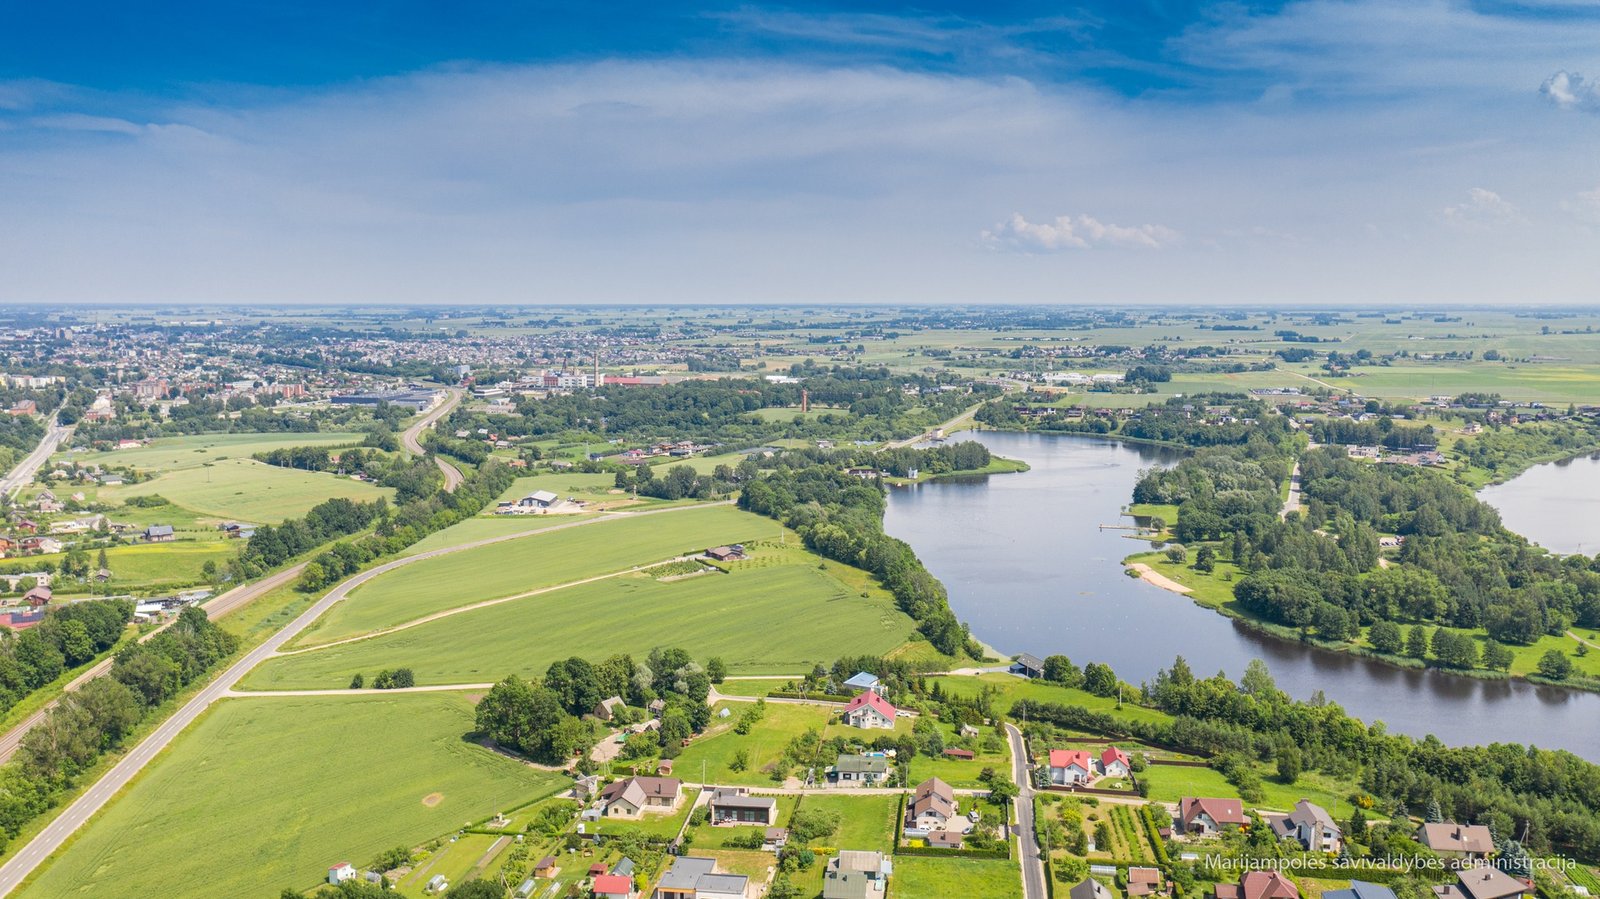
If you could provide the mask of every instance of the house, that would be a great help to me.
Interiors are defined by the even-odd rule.
[[[594,878],[591,885],[591,891],[595,899],[630,899],[633,895],[633,886],[631,878],[612,874],[604,874]]]
[[[651,701],[647,706],[647,710],[652,717],[658,717],[664,712],[665,706],[665,701],[658,698]]]
[[[1024,653],[1017,657],[1009,669],[1010,673],[1028,678],[1037,678],[1042,677],[1044,661],[1033,655]]]
[[[887,686],[876,676],[867,672],[859,672],[844,682],[844,686],[854,692],[869,691],[876,693],[880,696],[885,696],[887,692]]]
[[[671,868],[659,880],[652,895],[654,899],[719,899],[723,897],[744,897],[748,886],[748,876],[718,873],[716,859],[690,856],[683,856],[673,860]]]
[[[534,872],[537,877],[549,879],[555,877],[559,872],[559,868],[555,856],[548,855],[541,858],[535,865]]]
[[[1161,891],[1162,885],[1162,878],[1159,869],[1151,867],[1130,867],[1127,873],[1126,894],[1131,897],[1152,895]]]
[[[857,695],[843,710],[842,716],[845,723],[854,727],[866,729],[893,729],[898,712],[895,707],[876,692],[868,690]]]
[[[959,736],[966,738],[977,738],[980,734],[979,730],[975,725],[964,723],[959,726]]]
[[[355,878],[358,873],[354,866],[348,862],[341,862],[328,869],[327,882],[333,886]]]
[[[1115,894],[1101,882],[1090,877],[1072,887],[1069,891],[1070,899],[1115,899]]]
[[[861,754],[845,753],[838,756],[832,772],[838,782],[851,782],[866,785],[875,785],[887,776],[889,766],[887,757],[880,754]]]
[[[61,541],[49,536],[29,536],[23,538],[20,542],[21,547],[24,551],[51,554],[61,552],[64,547]]]
[[[743,545],[709,547],[704,554],[712,560],[726,562],[743,560],[747,558],[747,554]]]
[[[1249,822],[1243,811],[1241,800],[1235,799],[1185,797],[1180,800],[1177,822],[1179,829],[1185,833],[1207,835],[1241,827]]]
[[[892,863],[879,851],[843,850],[828,861],[824,874],[823,899],[881,899],[886,895],[888,879],[892,872]]]
[[[38,608],[49,603],[54,595],[50,587],[36,586],[25,593],[22,601],[32,608]]]
[[[713,794],[709,803],[709,819],[712,824],[759,824],[765,826],[776,825],[777,809],[775,798],[751,796],[742,788],[719,788]]]
[[[941,829],[953,818],[957,816],[958,809],[953,788],[935,776],[916,786],[906,812],[905,826],[908,831],[915,830],[927,833]]]
[[[1113,746],[1107,746],[1100,755],[1100,772],[1103,776],[1112,777],[1126,777],[1131,771],[1131,761],[1128,755],[1121,749]]]
[[[1435,894],[1442,899],[1518,899],[1533,892],[1530,884],[1493,867],[1483,866],[1462,869],[1457,872],[1458,883],[1437,886],[1433,888]]]
[[[1417,841],[1438,854],[1460,858],[1483,859],[1495,851],[1494,840],[1488,828],[1482,825],[1463,825],[1452,822],[1422,824],[1417,834]]]
[[[1350,888],[1346,889],[1325,891],[1323,895],[1324,899],[1396,899],[1396,895],[1388,886],[1352,879]]]
[[[151,525],[142,532],[141,536],[144,541],[152,543],[159,542],[172,542],[175,538],[174,528],[170,525]]]
[[[1216,899],[1299,899],[1299,892],[1295,884],[1280,872],[1257,870],[1245,873],[1238,884],[1217,883],[1214,893]]]
[[[635,864],[630,858],[624,857],[617,862],[612,868],[609,873],[620,876],[632,878],[635,871]]]
[[[964,834],[956,831],[944,830],[930,832],[926,839],[927,845],[932,848],[959,850],[964,846]]]
[[[612,720],[617,711],[625,707],[624,701],[619,696],[612,696],[601,701],[593,711],[593,715],[601,720],[607,721]]]
[[[945,757],[962,760],[971,760],[975,759],[975,754],[970,750],[959,748],[946,748],[941,754]]]
[[[1302,799],[1297,802],[1293,811],[1285,816],[1273,816],[1268,820],[1279,839],[1295,838],[1307,851],[1337,853],[1342,845],[1342,831],[1326,810],[1306,799]]]
[[[1049,751],[1048,764],[1051,784],[1060,785],[1083,785],[1093,780],[1095,776],[1095,767],[1089,752],[1082,750],[1071,750],[1055,749]]]
[[[776,852],[786,846],[789,836],[788,829],[780,827],[770,827],[765,830],[764,835],[763,850]]]
[[[663,777],[638,776],[615,782],[606,786],[601,792],[600,797],[606,817],[637,817],[646,811],[662,811],[674,809],[681,799],[681,781],[675,778]]]

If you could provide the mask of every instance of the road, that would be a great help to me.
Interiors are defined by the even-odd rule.
[[[1035,834],[1033,790],[1028,768],[1028,759],[1023,737],[1017,726],[1007,723],[1005,728],[1011,749],[1014,780],[1020,791],[1015,803],[1024,899],[1046,899],[1047,889],[1044,866]]]
[[[263,595],[297,578],[304,567],[302,563],[253,583],[243,584],[221,594],[203,606],[209,619],[215,620],[244,606]],[[0,764],[9,761],[19,748],[25,734],[42,721],[48,712],[58,704],[59,697],[46,704],[0,736]],[[82,673],[65,685],[61,694],[73,692],[92,680],[110,672],[114,657],[108,657]],[[173,623],[175,618],[140,638],[140,642],[146,641]]]
[[[67,807],[47,826],[0,867],[0,897],[11,894],[29,875],[64,844],[182,732],[218,700],[230,696],[247,673],[282,648],[356,588],[377,577],[415,562],[554,530],[547,528],[490,537],[398,558],[358,574],[341,583],[280,630],[250,650],[194,696]],[[705,506],[697,505],[626,514],[633,515],[661,515]],[[560,527],[584,525],[599,518]]]
[[[938,426],[911,437],[886,443],[884,449],[898,449],[907,447],[933,438],[938,431],[948,434],[971,423],[976,412],[984,403],[979,403],[970,407],[951,419]]]
[[[73,430],[72,425],[59,425],[53,415],[44,436],[36,448],[19,462],[0,482],[0,496],[9,498],[32,481],[35,474],[38,470]]]
[[[425,455],[425,451],[420,442],[421,433],[451,411],[462,399],[463,391],[458,388],[446,388],[447,397],[402,433],[400,440],[403,447],[409,451],[418,455]],[[453,492],[465,479],[459,469],[435,455],[434,459],[444,476],[446,490]]]

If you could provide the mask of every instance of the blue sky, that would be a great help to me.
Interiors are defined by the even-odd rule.
[[[1335,0],[1215,4],[1134,1],[1096,4],[630,4],[438,3],[31,4],[10,11],[0,39],[0,300],[10,301],[469,302],[1576,302],[1600,300],[1600,88],[1600,6],[1580,0],[1489,2]]]

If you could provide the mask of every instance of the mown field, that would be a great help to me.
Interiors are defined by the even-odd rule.
[[[1000,859],[951,859],[908,856],[899,856],[894,859],[894,875],[890,881],[890,890],[897,899],[944,899],[959,895],[965,899],[1008,899],[1021,895],[1021,873],[1017,861]]]
[[[116,896],[200,897],[274,895],[282,887],[308,888],[323,878],[329,865],[345,859],[362,865],[389,847],[416,844],[499,810],[557,791],[567,780],[509,761],[461,739],[472,727],[472,708],[465,696],[448,694],[226,700],[205,717],[152,766],[19,895],[27,897]]]
[[[707,783],[775,786],[769,773],[791,742],[811,729],[821,733],[832,713],[827,707],[782,703],[769,703],[760,722],[747,734],[738,734],[731,728],[745,711],[754,707],[753,703],[730,702],[718,704],[717,710],[728,708],[731,716],[717,725],[727,728],[718,733],[694,740],[675,761],[676,769],[686,777],[699,781],[703,772]],[[746,755],[745,770],[733,771],[733,762],[741,751]]]
[[[312,645],[370,632],[410,621],[434,612],[592,577],[702,551],[709,546],[777,537],[781,527],[773,520],[725,506],[713,506],[644,517],[607,519],[423,560],[396,570],[363,585],[325,615],[297,641],[297,645]]]
[[[795,564],[661,582],[640,575],[616,578],[469,611],[382,636],[271,659],[251,673],[245,683],[256,689],[343,687],[355,673],[404,666],[414,669],[418,684],[473,683],[499,680],[508,674],[541,675],[552,661],[575,655],[597,660],[615,653],[631,653],[638,659],[655,646],[682,646],[700,660],[720,655],[732,671],[749,674],[794,672],[847,655],[878,655],[902,645],[913,635],[914,624],[882,593],[863,598],[814,565]]]
[[[441,548],[473,542],[482,539],[551,528],[599,517],[594,513],[578,513],[569,515],[533,516],[480,516],[467,519],[449,527],[432,533],[405,549],[401,555],[413,555]]]
[[[301,471],[269,465],[249,459],[229,459],[166,472],[148,481],[120,488],[102,488],[98,495],[103,501],[120,502],[139,496],[159,495],[179,506],[220,519],[235,519],[256,523],[276,524],[288,518],[303,516],[310,508],[329,498],[340,497],[366,502],[393,496],[394,490],[326,472]]]
[[[362,433],[271,433],[209,434],[157,439],[147,445],[135,448],[94,453],[74,453],[69,456],[77,461],[117,467],[130,466],[141,471],[164,471],[193,467],[226,459],[247,459],[256,453],[284,447],[355,445],[365,439]]]

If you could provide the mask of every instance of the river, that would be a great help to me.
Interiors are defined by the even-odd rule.
[[[1150,545],[1099,525],[1130,523],[1120,514],[1141,469],[1176,462],[1173,450],[1069,435],[983,432],[963,438],[979,440],[997,454],[1027,461],[1029,472],[934,481],[890,491],[885,523],[887,532],[908,542],[948,590],[952,608],[977,637],[1005,653],[1066,654],[1079,665],[1092,660],[1109,664],[1128,682],[1147,680],[1181,653],[1201,676],[1220,670],[1237,679],[1251,658],[1265,659],[1280,688],[1302,700],[1319,690],[1359,718],[1385,721],[1391,730],[1418,736],[1431,734],[1452,745],[1511,742],[1568,749],[1600,762],[1600,695],[1533,685],[1523,681],[1487,681],[1392,667],[1366,658],[1325,651],[1251,631],[1187,599],[1125,575],[1119,560]]]
[[[1592,454],[1534,466],[1508,482],[1485,488],[1478,497],[1498,509],[1507,528],[1552,551],[1564,554],[1579,553],[1592,556],[1600,551],[1600,532],[1594,512],[1600,508],[1600,454]]]

